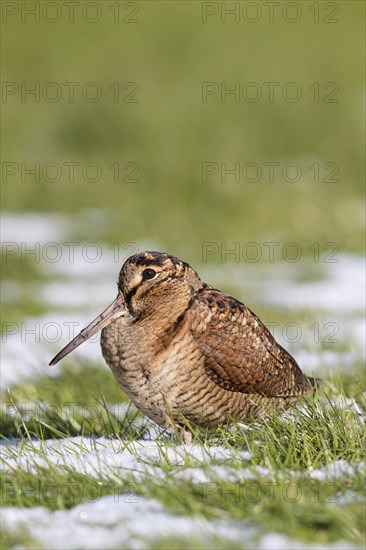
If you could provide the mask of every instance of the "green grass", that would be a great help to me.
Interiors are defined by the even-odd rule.
[[[138,481],[134,481],[132,472],[121,473],[117,476],[104,468],[99,477],[77,474],[70,469],[51,466],[45,468],[37,467],[37,472],[11,471],[0,474],[4,497],[3,505],[24,507],[44,506],[52,510],[70,509],[80,503],[97,501],[104,495],[116,495],[120,500],[142,496],[159,500],[170,514],[183,516],[242,521],[247,525],[257,527],[260,533],[275,531],[297,539],[319,543],[333,542],[339,539],[361,544],[363,535],[363,504],[360,500],[363,494],[364,475],[356,470],[351,477],[345,476],[332,480],[317,481],[306,475],[286,473],[286,469],[277,470],[272,477],[265,477],[260,471],[251,479],[242,478],[239,462],[234,460],[238,468],[237,482],[232,482],[224,478],[212,477],[208,483],[193,483],[187,479],[177,479],[175,472],[185,470],[181,467],[162,478],[146,474]],[[209,469],[203,461],[198,467]]]
[[[120,390],[109,370],[94,366],[86,366],[77,370],[66,366],[60,377],[41,377],[35,382],[26,383],[14,388],[2,397],[3,407],[1,415],[1,436],[7,438],[16,437],[22,434],[42,438],[57,438],[76,435],[98,435],[111,434],[122,431],[126,433],[130,433],[132,422],[138,414],[136,409],[129,405],[127,411],[123,409],[122,416],[116,413],[114,403],[123,407],[128,403],[124,395]],[[140,429],[137,434],[142,434]]]
[[[365,374],[361,368],[340,377],[333,375],[324,381],[320,395],[307,398],[292,406],[284,413],[273,413],[266,419],[253,422],[248,430],[235,423],[226,427],[207,431],[193,427],[197,441],[203,445],[208,437],[230,448],[246,448],[250,450],[257,463],[273,467],[306,468],[317,467],[339,458],[353,460],[361,459],[363,438],[362,420],[352,408],[347,399],[366,412],[365,389]],[[3,406],[0,427],[0,435],[5,438],[14,437],[20,433],[40,437],[60,437],[74,435],[101,435],[106,434],[131,435],[127,428],[132,425],[138,414],[133,406],[124,408],[128,401],[109,370],[101,367],[85,365],[76,369],[66,365],[59,377],[41,377],[36,380],[16,386],[2,396]]]
[[[273,414],[269,418],[249,424],[237,423],[210,431],[196,430],[194,443],[202,449],[202,461],[192,456],[188,447],[182,451],[183,460],[179,465],[169,456],[169,450],[177,447],[177,441],[162,434],[157,441],[159,452],[158,458],[144,460],[162,472],[165,477],[158,479],[146,474],[143,480],[135,481],[132,473],[115,475],[102,469],[96,477],[78,473],[67,467],[59,468],[50,463],[45,466],[35,466],[36,472],[25,471],[13,466],[2,474],[2,485],[5,489],[3,506],[45,506],[51,509],[68,509],[88,499],[100,499],[103,495],[128,493],[133,482],[133,490],[139,495],[159,499],[172,513],[198,517],[238,519],[260,527],[262,531],[275,530],[300,539],[327,542],[343,538],[359,544],[362,534],[362,505],[358,502],[363,490],[363,473],[356,468],[352,477],[346,475],[331,481],[320,481],[309,478],[308,472],[340,459],[357,465],[363,459],[364,431],[363,419],[344,403],[344,407],[335,406],[330,398],[342,401],[351,397],[362,407],[362,379],[355,385],[357,373],[344,379],[344,385],[351,391],[345,391],[340,381],[327,387],[328,396],[309,398],[281,415]],[[2,437],[17,437],[20,442],[20,456],[27,447],[32,448],[36,456],[47,458],[46,447],[34,445],[34,437],[42,443],[48,437],[56,439],[71,435],[92,434],[93,438],[103,434],[115,438],[119,452],[131,452],[138,458],[141,429],[133,429],[135,411],[126,411],[124,418],[116,418],[110,411],[105,398],[98,403],[104,420],[100,424],[92,423],[82,406],[77,417],[64,421],[62,413],[31,418],[29,414],[21,417],[20,413],[2,416]],[[14,390],[11,395],[13,406],[28,393],[36,400],[45,396],[45,378]],[[211,476],[208,485],[178,478],[176,473],[198,467]],[[103,389],[107,395],[115,397],[115,389],[111,387],[107,372],[90,367],[87,378],[96,381],[102,372],[106,379]],[[216,464],[225,465],[237,478],[237,483],[218,477],[212,469]],[[210,447],[218,445],[232,454],[230,460],[213,458]],[[95,385],[86,386],[80,405],[95,399]],[[74,381],[69,387],[74,387],[82,371],[67,369],[63,376]],[[351,492],[356,495],[355,503],[341,503],[341,496]],[[256,470],[257,465],[267,467],[271,473],[269,477]],[[241,476],[244,468],[254,472],[254,480]],[[83,453],[83,448],[70,444],[76,455]],[[253,484],[251,496],[245,492],[247,483]],[[243,458],[242,450],[250,451],[250,458]],[[62,377],[60,382],[61,394],[66,391]],[[271,499],[267,492],[271,486]],[[76,488],[71,494],[70,486]]]
[[[19,403],[28,401],[35,402],[46,402],[59,406],[68,403],[83,406],[93,402],[97,402],[103,394],[109,403],[119,402],[122,400],[126,402],[126,398],[116,382],[110,370],[99,366],[82,363],[77,369],[66,362],[62,369],[62,374],[57,377],[51,376],[53,367],[49,367],[50,371],[50,376],[44,376],[40,377],[35,381],[21,384],[12,388],[11,395],[14,401]]]
[[[139,482],[131,481],[131,475],[112,480],[105,472],[98,478],[52,467],[45,469],[39,468],[37,473],[18,472],[15,480],[13,473],[0,474],[5,496],[2,504],[24,507],[45,506],[52,510],[70,509],[80,503],[97,501],[104,495],[112,495],[126,502],[133,497],[136,501],[139,496],[158,499],[171,514],[215,519],[242,520],[247,524],[286,534],[291,537],[322,543],[343,539],[358,543],[362,542],[363,522],[363,505],[350,497],[342,504],[342,497],[347,494],[363,494],[363,475],[356,473],[353,479],[341,478],[334,481],[319,481],[307,477],[293,476],[289,478],[265,479],[259,475],[254,479],[231,482],[217,478],[209,483],[193,484],[187,480],[178,480],[171,476],[161,480],[146,476]]]
[[[167,537],[154,540],[150,546],[149,545],[150,550],[185,550],[188,548],[198,550],[226,550],[228,547],[228,541],[220,539],[218,536],[211,536],[209,541],[207,536],[204,542],[196,537],[188,536],[184,538],[174,537]],[[230,542],[230,550],[243,550],[244,546]]]
[[[246,521],[250,525],[259,525],[270,531],[275,531],[287,534],[288,536],[318,543],[332,541],[342,538],[362,542],[363,520],[363,507],[361,503],[348,505],[328,504],[329,495],[334,493],[336,502],[347,489],[347,485],[344,480],[336,482],[316,482],[295,477],[290,480],[278,480],[271,482],[262,479],[234,483],[218,481],[210,484],[210,488],[184,483],[171,487],[161,486],[159,496],[168,506],[172,510],[179,514],[187,514],[212,518],[222,518]],[[358,491],[362,491],[362,476],[354,483]],[[150,495],[156,498],[157,488],[153,485]],[[185,494],[184,504],[179,498],[179,494]]]
[[[78,162],[80,167],[89,162],[98,162],[103,172],[98,183],[87,182],[78,167],[72,184],[65,169],[59,182],[11,177],[1,185],[2,206],[8,212],[62,214],[70,219],[67,241],[96,242],[107,246],[118,243],[121,263],[127,252],[124,243],[147,241],[197,266],[203,262],[205,242],[231,250],[250,242],[280,242],[279,252],[287,242],[297,242],[308,262],[300,263],[299,280],[313,280],[322,276],[324,254],[326,243],[335,242],[341,252],[364,252],[364,180],[363,77],[364,7],[362,2],[341,0],[338,24],[312,23],[312,12],[304,5],[304,19],[292,25],[281,19],[272,24],[220,23],[220,16],[206,24],[201,23],[201,2],[139,2],[139,24],[116,24],[107,16],[95,26],[78,20],[74,24],[22,23],[18,17],[9,18],[2,34],[2,77],[7,82],[98,82],[105,92],[101,102],[89,103],[76,96],[75,102],[21,101],[17,95],[2,104],[3,127],[7,137],[2,146],[2,161],[27,164]],[[325,381],[319,396],[309,398],[283,413],[250,424],[236,423],[213,430],[194,429],[194,448],[202,452],[202,461],[164,431],[156,437],[157,458],[142,458],[142,438],[150,428],[133,407],[126,409],[127,401],[109,370],[85,363],[76,369],[67,361],[60,376],[46,376],[20,384],[1,396],[0,434],[5,442],[17,442],[14,459],[31,450],[37,460],[45,460],[27,472],[16,465],[1,473],[3,506],[43,506],[52,510],[68,510],[86,501],[87,487],[96,498],[115,493],[128,495],[132,485],[137,495],[157,499],[172,514],[201,518],[231,520],[246,531],[256,528],[258,537],[272,531],[315,544],[344,540],[360,545],[364,542],[362,497],[365,424],[352,407],[353,401],[365,413],[365,374],[358,358],[339,375],[324,365],[321,374]],[[2,279],[18,285],[14,300],[2,303],[2,322],[15,323],[50,312],[50,306],[38,298],[37,289],[56,278],[28,255],[25,260],[18,253],[2,263]],[[53,464],[46,441],[60,443],[69,435],[83,438],[67,445],[82,463],[86,449],[82,440],[96,444],[102,435],[110,439],[119,455],[131,453],[146,466],[145,476],[135,480],[134,473],[103,468],[93,476]],[[322,320],[318,311],[284,311],[261,304],[246,290],[245,281],[234,282],[228,270],[218,286],[248,303],[264,321],[285,323],[294,320],[303,327],[304,348],[310,352],[334,351],[338,358],[354,349],[351,336],[335,344],[314,344],[314,335],[307,327]],[[226,82],[228,87],[235,82],[299,82],[304,98],[295,105],[284,101],[222,102],[218,96],[203,104],[200,90],[204,81]],[[202,162],[238,163],[298,162],[304,174],[298,183],[286,182],[279,170],[273,183],[221,180],[219,174],[202,182]],[[148,549],[228,548],[228,541],[219,536],[203,540],[187,535],[147,541]],[[107,87],[116,82],[135,81],[140,87],[138,104],[113,103]],[[340,91],[338,104],[314,103],[308,88],[313,83],[337,82]],[[311,470],[328,467],[336,459],[354,464],[354,474],[318,481],[310,477]],[[22,533],[6,529],[2,532],[1,548],[38,548],[24,525]],[[339,166],[338,182],[314,181],[311,164],[333,162]],[[123,182],[125,162],[138,163],[137,183]],[[222,267],[221,249],[203,265],[210,277],[214,267]],[[189,478],[196,468],[211,481],[211,488]],[[249,473],[258,499],[243,496]],[[122,179],[115,183],[110,165],[120,162]],[[212,455],[217,445],[231,457],[218,460]],[[313,243],[319,243],[320,262],[314,261]],[[183,454],[180,465],[171,457],[176,448]],[[231,549],[250,547],[250,542],[230,543]],[[228,468],[235,481],[226,477],[216,466]],[[291,502],[295,488],[302,490],[299,499]],[[286,484],[293,483],[287,499],[283,497]],[[264,246],[260,263],[269,262]],[[147,468],[154,467],[159,474],[154,477]],[[121,266],[116,262],[112,282]],[[245,258],[239,260],[245,276]],[[296,345],[289,347],[296,357]]]
[[[26,317],[41,315],[47,311],[47,306],[39,301],[39,297],[34,295],[34,289],[28,287],[27,282],[31,281],[45,281],[49,278],[40,269],[40,264],[35,261],[32,255],[25,257],[19,253],[11,256],[6,256],[4,250],[4,254],[1,264],[1,280],[16,284],[18,295],[11,302],[5,301],[1,303],[1,318],[3,322],[1,325],[1,333],[6,329],[6,323],[10,323],[21,322]]]
[[[0,537],[0,546],[2,550],[7,550],[13,548],[17,548],[21,547],[27,550],[39,550],[39,543],[32,539],[28,534],[26,525],[22,525],[22,532],[12,530],[7,528],[3,528]]]
[[[124,417],[112,415],[105,399],[116,396],[107,370],[90,367],[83,371],[69,369],[60,377],[58,403],[61,408],[63,395],[74,400],[78,377],[88,374],[81,402],[85,405],[98,399],[103,421],[93,422],[85,407],[66,423],[60,409],[59,414],[38,416],[15,414],[2,416],[1,430],[4,437],[17,437],[20,446],[12,457],[22,456],[29,448],[36,457],[45,459],[43,466],[34,462],[32,469],[26,471],[13,464],[1,474],[3,506],[44,506],[52,510],[69,509],[83,502],[97,500],[104,495],[134,495],[157,499],[172,514],[213,519],[223,518],[255,526],[259,535],[273,530],[293,538],[321,544],[343,539],[361,545],[363,534],[363,504],[364,472],[360,466],[364,456],[364,419],[344,400],[352,398],[360,407],[365,407],[362,373],[355,372],[328,384],[318,397],[308,398],[283,414],[273,414],[268,418],[248,424],[236,423],[213,430],[194,430],[194,447],[202,449],[201,459],[191,453],[190,447],[177,447],[178,442],[163,433],[156,440],[158,455],[153,458],[142,458],[140,438],[144,430],[140,425],[134,427],[137,412],[127,410]],[[131,453],[139,461],[161,473],[153,476],[146,470],[142,477],[135,478],[133,471],[116,470],[101,466],[93,476],[77,472],[67,465],[55,466],[48,458],[46,438],[61,439],[67,435],[87,435],[97,442],[100,434],[113,438],[115,453]],[[36,402],[48,393],[46,378],[37,381],[15,388],[10,397],[14,406],[19,407],[25,395],[30,395]],[[336,460],[344,460],[354,465],[354,473],[321,480],[310,478],[311,470],[328,466]],[[69,441],[68,450],[81,459],[86,449],[82,443]],[[195,482],[190,479],[192,469],[198,468],[207,475],[208,482]],[[230,458],[215,458],[211,451],[217,446],[230,452]],[[231,471],[229,479],[215,470],[216,465]],[[188,548],[190,543],[178,537],[172,544]],[[178,448],[181,458],[178,463],[170,453]],[[243,450],[249,451],[250,455],[242,455]],[[74,382],[66,386],[67,379]]]

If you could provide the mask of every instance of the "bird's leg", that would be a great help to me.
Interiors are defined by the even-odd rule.
[[[169,429],[174,433],[175,433],[179,441],[183,444],[191,444],[193,437],[192,431],[189,429],[187,425],[181,423],[176,421],[171,415],[166,415],[164,423],[165,427]]]
[[[193,435],[192,433],[187,427],[183,426],[178,426],[178,436],[182,443],[186,445],[186,444],[190,444],[192,443]]]

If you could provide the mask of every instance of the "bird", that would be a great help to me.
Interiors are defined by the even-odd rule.
[[[101,329],[101,352],[121,388],[140,411],[158,425],[176,432],[184,444],[192,442],[192,426],[211,427],[227,424],[236,419],[257,419],[269,415],[272,411],[284,409],[300,397],[316,390],[322,381],[305,375],[293,357],[277,342],[264,324],[245,304],[204,282],[190,265],[167,253],[146,250],[132,255],[126,259],[119,273],[117,298],[53,358],[49,365],[54,365]]]

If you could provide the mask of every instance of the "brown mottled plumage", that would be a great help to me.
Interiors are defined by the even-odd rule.
[[[316,385],[316,381],[305,376],[291,355],[278,344],[263,323],[244,304],[203,282],[188,264],[166,254],[157,252],[142,252],[128,258],[121,269],[118,284],[119,291],[116,300],[53,359],[50,364],[54,364],[102,328],[101,345],[103,355],[121,387],[139,409],[159,425],[170,428],[181,423],[183,417],[195,424],[206,426],[223,424],[232,417],[253,418],[262,416],[275,408],[283,408]],[[189,431],[183,430],[183,441],[189,441],[191,436]]]

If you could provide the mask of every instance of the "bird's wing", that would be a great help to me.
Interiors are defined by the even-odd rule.
[[[204,358],[204,367],[209,377],[222,387],[228,390],[245,393],[255,393],[267,396],[286,397],[307,393],[308,387],[305,377],[293,357],[277,343],[269,331],[253,312],[243,304],[234,299],[210,287],[206,287],[193,302],[190,309],[190,330],[199,347]]]

